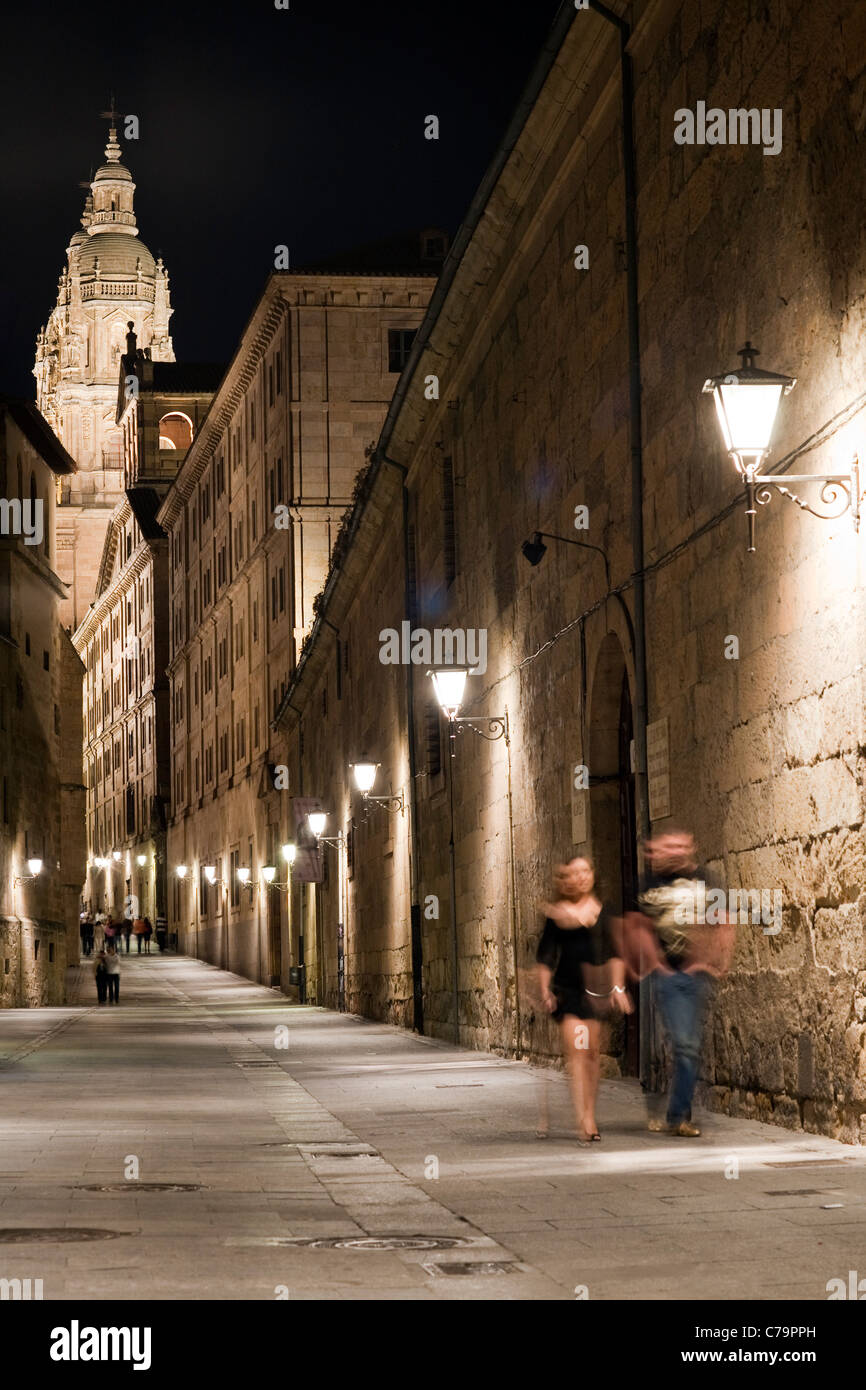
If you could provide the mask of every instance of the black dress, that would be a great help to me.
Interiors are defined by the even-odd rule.
[[[587,993],[587,973],[594,994],[603,994],[598,987],[603,973],[600,968],[617,955],[607,911],[603,906],[597,921],[590,927],[560,927],[550,918],[546,918],[536,957],[538,962],[554,971],[551,987],[559,1005],[551,1016],[558,1021],[567,1015],[585,1019],[597,1018],[602,1010],[592,1005],[602,1003],[602,999],[592,1000]]]

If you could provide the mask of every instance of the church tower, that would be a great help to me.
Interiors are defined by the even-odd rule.
[[[168,273],[139,238],[133,204],[135,183],[122,161],[113,112],[104,162],[93,178],[79,229],[71,238],[58,286],[57,302],[37,340],[35,368],[38,407],[77,464],[78,472],[61,483],[57,513],[57,573],[69,586],[69,597],[61,606],[62,622],[74,630],[85,616],[96,594],[97,578],[108,521],[123,492],[123,441],[116,424],[120,362],[131,321],[139,344],[154,361],[175,361],[168,325],[171,314]]]

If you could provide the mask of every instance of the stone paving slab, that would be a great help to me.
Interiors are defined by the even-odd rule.
[[[290,1004],[278,993],[183,957],[124,957],[120,1007],[99,1009],[90,999],[87,972],[77,972],[70,1008],[0,1012],[0,1228],[95,1228],[121,1233],[111,1240],[0,1243],[0,1277],[42,1277],[48,1299],[274,1299],[282,1285],[293,1300],[574,1300],[576,1285],[587,1285],[591,1299],[826,1299],[826,1281],[866,1265],[866,1154],[818,1137],[709,1114],[701,1140],[686,1142],[646,1132],[646,1103],[632,1081],[603,1082],[599,1110],[603,1144],[580,1147],[572,1137],[566,1086],[559,1074],[319,1009]],[[338,1248],[334,1241],[411,1237],[455,1242],[451,1248]],[[534,1134],[541,1090],[551,1102],[551,1138],[539,1143]],[[147,1191],[137,1183],[201,1184],[191,1192]],[[274,1047],[278,1023],[289,1029],[288,1050]],[[88,1192],[86,1184],[123,1185],[116,1191]],[[138,1162],[138,1181],[124,1171],[131,1156]],[[733,1155],[739,1161],[739,1177],[725,1178]]]

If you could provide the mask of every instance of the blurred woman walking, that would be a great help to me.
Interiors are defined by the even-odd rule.
[[[590,860],[580,857],[556,867],[554,901],[543,905],[545,920],[537,955],[542,1004],[560,1025],[561,1044],[572,1097],[579,1139],[583,1142],[600,1141],[595,1115],[600,1066],[601,1018],[610,1012],[631,1013],[632,1005],[624,985],[625,967],[615,948],[609,913],[595,891],[595,874]],[[546,1117],[537,1130],[540,1137],[547,1137]]]

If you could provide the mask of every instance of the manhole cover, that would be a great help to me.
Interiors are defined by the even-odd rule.
[[[433,1275],[446,1276],[478,1276],[503,1275],[518,1271],[518,1266],[515,1262],[501,1261],[485,1261],[481,1262],[457,1262],[441,1263],[433,1262],[424,1266],[425,1270]]]
[[[142,1182],[130,1180],[130,1181],[106,1184],[70,1185],[73,1190],[79,1190],[101,1192],[190,1192],[202,1190],[202,1184],[190,1184],[163,1182]]]
[[[474,1238],[422,1236],[342,1237],[329,1237],[325,1238],[275,1236],[267,1237],[229,1238],[227,1244],[233,1245],[304,1248],[324,1250],[329,1249],[375,1251],[410,1250],[430,1250],[470,1248],[483,1244],[488,1246],[492,1243],[489,1238]]]
[[[130,1231],[120,1231],[101,1228],[23,1228],[0,1228],[0,1244],[51,1243],[64,1243],[106,1240],[136,1234]]]

